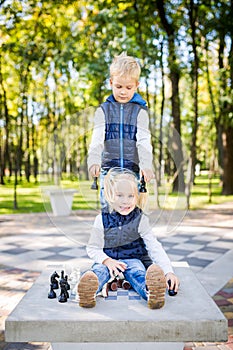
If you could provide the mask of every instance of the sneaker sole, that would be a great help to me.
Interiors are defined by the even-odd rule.
[[[91,271],[88,271],[82,276],[78,285],[78,289],[77,289],[79,297],[79,305],[80,307],[91,308],[95,306],[96,304],[96,292],[98,288],[98,279],[96,275]]]
[[[147,270],[146,277],[146,283],[148,290],[149,293],[148,298],[148,307],[151,309],[158,309],[163,307],[165,302],[166,281],[164,273],[162,269],[158,266],[154,264],[149,266]]]

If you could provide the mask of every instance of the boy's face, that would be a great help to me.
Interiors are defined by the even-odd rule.
[[[135,184],[126,179],[118,180],[115,186],[114,201],[113,209],[122,215],[127,215],[134,210],[135,207],[137,203],[137,199],[135,191]]]
[[[114,76],[114,77],[110,79],[110,83],[115,100],[120,103],[126,103],[130,101],[137,89],[139,84],[139,82],[135,80],[136,79],[130,77],[126,77]]]

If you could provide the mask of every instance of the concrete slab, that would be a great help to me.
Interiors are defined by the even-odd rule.
[[[111,343],[111,345],[108,343],[77,343],[73,344],[71,343],[55,343],[51,344],[52,350],[103,350],[109,350],[109,347],[111,347],[111,350],[146,350],[183,350],[184,346],[184,343],[170,343],[172,342],[164,343],[144,343],[140,342],[136,343],[135,342],[127,343],[121,343],[117,342],[119,343]]]
[[[228,327],[226,319],[212,299],[207,293],[192,271],[186,263],[176,262],[173,267],[181,282],[180,291],[176,297],[166,296],[165,306],[159,310],[150,310],[144,300],[130,300],[121,297],[117,302],[107,301],[103,298],[98,298],[96,307],[92,309],[81,309],[74,298],[70,298],[67,303],[62,304],[55,299],[47,299],[49,289],[49,278],[55,267],[48,267],[41,275],[7,319],[5,325],[5,337],[7,342],[30,342],[73,343],[89,343],[144,342],[148,343],[171,342],[209,341],[213,342],[226,341],[228,337],[227,332]]]
[[[203,285],[207,292],[212,296],[216,293],[225,285],[226,281],[229,281],[231,277],[232,279],[232,275],[233,249],[225,254],[220,258],[210,264],[204,269],[199,272],[198,272],[197,276],[200,281]],[[215,283],[217,279],[218,283]]]

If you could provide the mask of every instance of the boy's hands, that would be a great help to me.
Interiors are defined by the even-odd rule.
[[[118,275],[120,270],[122,272],[123,272],[127,269],[127,265],[123,262],[110,258],[108,258],[103,261],[103,264],[107,266],[110,272],[110,275],[113,277]]]
[[[144,169],[142,170],[141,170],[143,177],[144,175],[145,182],[150,182],[150,180],[155,178],[155,176],[154,172],[150,169]]]
[[[96,164],[95,164],[91,166],[89,170],[90,176],[95,177],[99,177],[100,173],[100,166]]]
[[[170,272],[168,273],[167,273],[165,277],[166,277],[167,288],[171,290],[175,290],[173,291],[178,292],[179,285],[179,281],[178,277],[174,274]],[[170,286],[169,286],[168,282],[169,280],[171,281]]]
[[[142,171],[142,175],[144,175],[144,178],[146,182],[150,182],[151,179],[155,178],[154,172],[150,169],[143,169]],[[89,172],[91,177],[99,177],[100,173],[100,166],[96,164],[95,164],[90,167]]]

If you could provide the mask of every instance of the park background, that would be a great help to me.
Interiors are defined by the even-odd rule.
[[[226,346],[222,344],[186,344],[185,349],[232,349],[232,286],[232,213],[233,191],[233,8],[233,0],[172,0],[168,1],[150,0],[115,1],[109,0],[72,1],[62,0],[0,0],[0,213],[1,233],[0,296],[2,313],[0,319],[0,349],[49,349],[49,344],[6,344],[4,340],[4,321],[36,279],[42,268],[53,261],[67,261],[67,244],[64,232],[72,233],[82,229],[81,220],[93,222],[95,213],[87,210],[66,218],[54,218],[46,213],[32,214],[51,210],[48,198],[42,195],[44,187],[76,188],[79,192],[74,196],[73,209],[96,209],[99,205],[97,192],[90,189],[92,182],[89,178],[86,163],[87,153],[93,126],[93,116],[96,108],[110,93],[108,68],[113,57],[123,51],[138,58],[142,67],[139,91],[148,103],[156,176],[156,182],[150,185],[150,206],[168,209],[198,209],[173,215],[175,221],[183,221],[187,241],[182,240],[182,229],[171,233],[166,231],[163,240],[175,243],[167,246],[172,254],[176,250],[176,260],[187,260],[207,284],[213,274],[214,287],[220,292],[212,296],[228,319],[229,329],[229,340]],[[78,246],[70,258],[81,256]],[[172,216],[170,210],[155,211]],[[177,251],[179,241],[184,244]],[[209,265],[213,266],[209,279]],[[200,239],[204,239],[204,248],[200,243]],[[70,221],[75,223],[71,231]]]
[[[79,190],[73,201],[73,209],[92,209],[98,206],[97,195],[90,190],[91,180],[88,176],[86,161],[92,131],[95,108],[110,94],[109,77],[109,66],[114,56],[124,51],[138,59],[142,68],[139,91],[148,104],[157,185],[151,184],[152,201],[155,206],[170,208],[197,208],[212,202],[216,203],[233,199],[233,1],[190,0],[154,1],[145,0],[117,1],[106,0],[72,1],[0,0],[0,182],[1,214],[23,212],[45,211],[48,205],[45,198],[42,202],[41,189],[47,186],[73,187]]]

